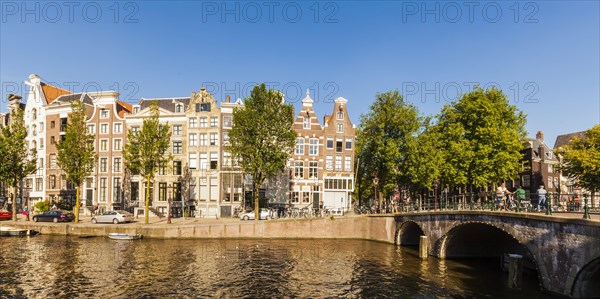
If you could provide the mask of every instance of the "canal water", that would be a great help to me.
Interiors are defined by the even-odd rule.
[[[415,298],[549,298],[548,294],[541,293],[536,275],[525,276],[522,290],[507,290],[507,274],[501,271],[499,260],[472,260],[452,261],[433,258],[423,261],[418,258],[416,250],[372,241],[351,240],[152,240],[118,241],[100,237],[86,239],[64,236],[35,236],[27,238],[0,238],[0,298],[205,298],[209,297],[230,298]]]

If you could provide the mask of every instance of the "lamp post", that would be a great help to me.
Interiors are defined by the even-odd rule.
[[[171,224],[171,211],[172,193],[172,185],[173,184],[169,183],[168,188],[167,208],[167,224]]]
[[[381,202],[378,200],[377,193],[378,190],[377,190],[379,179],[378,177],[374,177],[373,179],[374,187],[374,199],[378,204],[378,210],[381,209]]]
[[[586,219],[591,219],[591,217],[589,213],[588,200],[588,193],[584,194],[584,214],[583,218]]]

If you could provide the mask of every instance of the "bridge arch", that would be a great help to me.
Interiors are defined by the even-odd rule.
[[[446,233],[438,240],[434,247],[434,253],[440,258],[457,258],[480,257],[500,257],[506,253],[520,254],[526,259],[535,264],[535,257],[526,245],[517,239],[512,233],[505,229],[490,223],[472,221],[468,221],[456,225],[448,229]],[[537,265],[535,267],[537,271]]]
[[[578,273],[575,279],[572,289],[571,295],[575,298],[596,298],[600,297],[600,284],[597,282],[600,282],[600,257],[598,257],[586,264]]]
[[[417,222],[411,221],[406,221],[401,223],[398,227],[396,231],[395,240],[396,245],[407,246],[415,246],[419,245],[420,240],[420,236],[426,235],[423,229]]]

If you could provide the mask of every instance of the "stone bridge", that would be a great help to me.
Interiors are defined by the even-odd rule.
[[[472,211],[455,212],[440,212],[397,214],[393,215],[395,221],[390,224],[395,226],[395,243],[399,245],[418,245],[420,236],[425,235],[428,241],[429,254],[438,258],[499,257],[506,253],[514,253],[524,255],[524,267],[536,270],[543,290],[575,298],[600,298],[600,222],[580,219],[571,219],[541,215]]]

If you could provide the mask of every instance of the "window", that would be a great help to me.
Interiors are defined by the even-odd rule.
[[[344,131],[344,125],[342,123],[338,123],[336,128],[336,132],[339,133],[343,133]]]
[[[134,134],[134,135],[138,133],[139,133],[140,129],[140,127],[138,126],[132,126],[131,129],[132,134]]]
[[[173,134],[174,136],[178,136],[182,135],[182,125],[173,125],[172,130],[173,130]]]
[[[101,159],[100,157],[100,172],[107,172],[107,162],[108,162],[106,157],[102,157]]]
[[[31,115],[32,120],[36,120],[37,118],[37,111],[35,108],[33,110],[32,108]]]
[[[99,201],[104,202],[107,200],[107,178],[100,178],[100,188]]]
[[[133,114],[135,114],[139,112],[139,108],[141,107],[135,106],[137,107],[133,107]]]
[[[101,139],[100,142],[100,151],[108,151],[108,139]]]
[[[57,167],[57,159],[56,154],[50,154],[49,158],[50,162],[50,168],[52,169],[56,169]]]
[[[342,156],[340,155],[336,155],[335,164],[335,169],[338,170],[342,170]]]
[[[182,162],[180,161],[173,161],[173,175],[181,175],[182,173]]]
[[[294,164],[294,177],[297,179],[303,179],[304,177],[304,165],[303,161],[295,161]]]
[[[166,161],[161,161],[158,166],[158,174],[161,175],[166,175],[167,173],[167,165]]]
[[[55,121],[51,121],[50,124],[50,128],[55,128]]]
[[[310,201],[310,192],[302,192],[303,196],[302,194],[302,203],[309,203]]]
[[[197,146],[197,134],[193,133],[191,134],[189,134],[189,146]]]
[[[352,139],[346,139],[345,142],[345,148],[348,150],[352,149]]]
[[[61,187],[60,185],[61,190],[63,190],[67,189],[67,183],[65,174],[60,176],[61,180]]]
[[[39,141],[39,149],[43,149],[44,147],[44,142],[43,138],[40,138]]]
[[[344,169],[347,171],[351,171],[351,156],[345,156],[344,159],[345,157],[344,164]]]
[[[333,156],[329,155],[327,155],[326,158],[326,170],[333,170]]]
[[[304,138],[300,137],[298,138],[296,138],[295,153],[297,155],[303,155],[304,153]]]
[[[108,124],[106,123],[102,123],[104,124],[100,124],[100,133],[103,134],[108,134]]]
[[[319,140],[316,138],[311,138],[309,141],[309,155],[318,155],[319,151],[318,149],[319,145]]]
[[[196,128],[197,126],[197,118],[189,118],[189,128]]]
[[[549,164],[548,167],[548,173],[552,173],[553,171],[553,165]]]
[[[292,197],[291,202],[294,203],[299,203],[299,192],[292,192]]]
[[[51,144],[55,144],[56,143],[55,138],[55,136],[51,136],[50,142]]]
[[[207,169],[208,167],[208,154],[206,153],[200,153],[200,160],[199,158],[200,164],[200,169]]]
[[[217,145],[218,143],[218,136],[217,134],[219,133],[210,133],[210,145]]]
[[[45,123],[41,122],[39,124],[39,131],[41,134],[44,130],[44,124]]]
[[[232,116],[223,116],[223,127],[227,128],[231,128],[232,126]]]
[[[338,120],[342,120],[344,119],[344,115],[343,111],[338,111],[336,115],[336,117]]]
[[[122,149],[122,139],[120,138],[116,138],[118,139],[113,139],[113,150],[116,151],[121,151]]]
[[[318,178],[318,162],[316,161],[310,161],[309,164],[309,178],[311,179],[315,178],[314,179]]]
[[[229,139],[229,134],[226,130],[224,133],[223,131],[223,140],[224,144],[229,144],[230,138]]]
[[[64,132],[66,129],[68,123],[67,118],[61,118],[60,121],[61,121],[60,128],[60,132]]]
[[[546,188],[549,189],[553,186],[553,181],[552,177],[548,177],[548,186],[547,184]]]
[[[181,104],[176,104],[175,108],[175,112],[178,113],[182,113],[183,111],[183,105]]]
[[[121,178],[119,177],[115,177],[113,180],[113,202],[120,202],[122,197],[121,194],[122,187],[121,186]]]
[[[109,117],[109,111],[106,109],[101,109],[100,114],[100,118],[101,118],[105,119]]]
[[[218,126],[218,117],[211,117],[210,122],[210,127],[214,128]]]
[[[337,140],[336,143],[336,152],[341,153],[343,148],[343,142],[341,140]]]
[[[49,188],[51,189],[55,189],[56,187],[56,176],[54,175],[50,175],[49,178]]]
[[[41,178],[36,178],[35,181],[35,190],[38,191],[42,191],[43,187],[43,179]]]
[[[211,107],[210,103],[197,103],[196,106],[196,112],[207,112],[211,111]]]
[[[202,146],[206,146],[207,144],[207,135],[204,133],[200,134],[199,135],[200,139],[199,140],[199,145]]]
[[[224,152],[223,155],[223,166],[227,167],[231,167],[232,165],[232,160],[231,153],[229,152]]]
[[[159,185],[159,190],[158,201],[166,201],[167,199],[167,183],[165,182],[160,182]]]
[[[197,154],[195,153],[190,153],[189,156],[189,168],[192,169],[197,169]]]
[[[32,135],[37,135],[37,125],[33,124],[32,127]]]
[[[173,141],[173,154],[181,154],[182,152],[182,142],[180,141]]]
[[[113,172],[116,173],[120,173],[121,171],[121,166],[122,164],[121,157],[115,157],[113,160]]]
[[[207,126],[207,118],[205,117],[200,117],[200,127],[202,128],[206,128]]]
[[[88,133],[91,134],[95,134],[95,125],[93,124],[89,124],[87,127]]]
[[[122,123],[114,123],[113,126],[113,133],[117,134],[121,134],[122,132]]]
[[[311,127],[311,121],[310,117],[305,116],[304,118],[303,116],[303,128],[306,129],[310,129]]]
[[[327,149],[333,149],[333,138],[327,138],[326,145]]]
[[[211,152],[210,155],[210,169],[214,170],[218,168],[218,153],[214,152]]]

